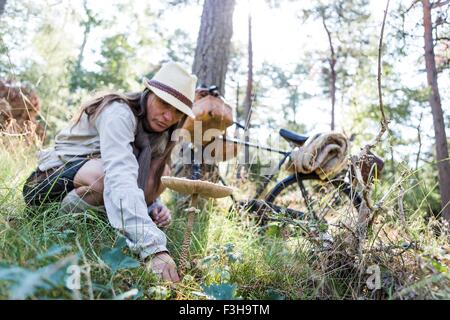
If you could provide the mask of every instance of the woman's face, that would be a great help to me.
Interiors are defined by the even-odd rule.
[[[156,132],[162,132],[166,130],[170,127],[179,122],[183,118],[183,113],[158,97],[154,93],[150,93],[149,97],[147,100],[147,120],[149,124],[151,129]]]

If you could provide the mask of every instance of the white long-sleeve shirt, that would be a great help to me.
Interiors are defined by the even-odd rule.
[[[38,152],[39,169],[44,170],[61,165],[68,162],[84,158],[87,154],[98,155],[102,160],[105,174],[103,199],[110,224],[126,236],[129,247],[140,255],[142,259],[152,254],[162,251],[166,251],[166,236],[156,225],[149,216],[147,212],[147,206],[143,190],[139,188],[137,183],[138,171],[138,163],[131,144],[134,140],[137,124],[137,119],[131,110],[124,102],[113,102],[105,107],[94,120],[89,121],[84,112],[79,123],[72,127],[65,128],[56,135],[54,147]],[[162,153],[168,141],[168,135],[166,132],[161,138],[152,141],[152,152]]]

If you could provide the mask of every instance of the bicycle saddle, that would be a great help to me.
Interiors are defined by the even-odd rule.
[[[300,135],[291,131],[284,129],[280,129],[279,133],[283,138],[289,142],[291,142],[299,146],[303,145],[307,140],[309,138],[308,136]]]

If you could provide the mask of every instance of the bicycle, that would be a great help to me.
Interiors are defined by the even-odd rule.
[[[279,173],[285,163],[289,160],[292,151],[281,150],[225,136],[221,136],[224,143],[229,142],[244,146],[257,148],[282,155],[282,159],[278,163],[276,172],[264,176],[264,182],[257,190],[255,195],[248,200],[238,201],[232,196],[233,201],[236,207],[256,214],[261,217],[260,223],[264,224],[270,221],[280,221],[280,214],[296,219],[308,217],[318,221],[323,221],[329,210],[337,211],[344,206],[352,205],[352,209],[358,210],[362,201],[362,195],[352,187],[352,175],[350,170],[345,170],[337,174],[334,178],[324,181],[316,173],[306,174],[295,172],[288,175],[278,182],[264,195],[264,191]],[[282,128],[279,133],[293,147],[300,147],[307,141],[308,136],[298,134]],[[200,165],[193,163],[192,168],[192,177],[199,179],[202,175]],[[223,177],[219,174],[219,180],[223,185],[228,185]],[[175,173],[175,177],[179,174],[180,168]],[[291,195],[292,201],[288,201]]]
[[[259,223],[264,225],[271,221],[294,222],[301,219],[311,219],[318,222],[326,222],[326,217],[332,212],[338,213],[345,207],[348,211],[359,210],[362,202],[362,193],[354,188],[354,174],[351,167],[337,174],[332,179],[322,180],[316,173],[304,174],[296,172],[291,173],[279,181],[267,193],[263,192],[275,178],[289,159],[294,148],[303,146],[308,139],[308,136],[295,133],[286,129],[280,129],[279,134],[292,146],[291,150],[281,150],[267,146],[253,143],[224,135],[215,138],[222,139],[224,143],[232,143],[255,148],[282,155],[282,159],[278,163],[276,172],[263,176],[264,182],[258,188],[254,196],[247,200],[237,200],[231,195],[235,208],[254,213],[260,218]],[[192,179],[202,179],[202,166],[194,161],[194,147],[191,143],[191,156],[190,173]],[[175,168],[175,176],[179,175],[184,166],[180,165]],[[217,87],[211,85],[209,94],[217,94]],[[225,185],[229,185],[219,173],[218,180]],[[234,122],[238,129],[246,129],[241,124]],[[377,166],[378,172],[382,169],[376,159],[374,162]]]

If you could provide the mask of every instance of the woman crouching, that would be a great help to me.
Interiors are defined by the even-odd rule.
[[[128,246],[139,255],[142,260],[146,261],[153,272],[160,274],[163,280],[179,282],[175,264],[166,247],[166,235],[158,228],[167,226],[171,220],[171,212],[157,199],[163,190],[160,179],[163,174],[168,174],[168,162],[175,143],[171,139],[172,132],[182,126],[187,116],[195,118],[192,108],[195,92],[196,78],[176,63],[170,62],[161,68],[151,80],[145,79],[145,88],[142,92],[129,94],[109,93],[99,95],[83,105],[74,125],[63,130],[56,135],[54,147],[38,152],[38,167],[27,180],[24,186],[23,193],[26,203],[31,206],[40,206],[48,203],[61,202],[60,210],[64,212],[76,212],[92,209],[106,213],[110,224],[127,238]]]

